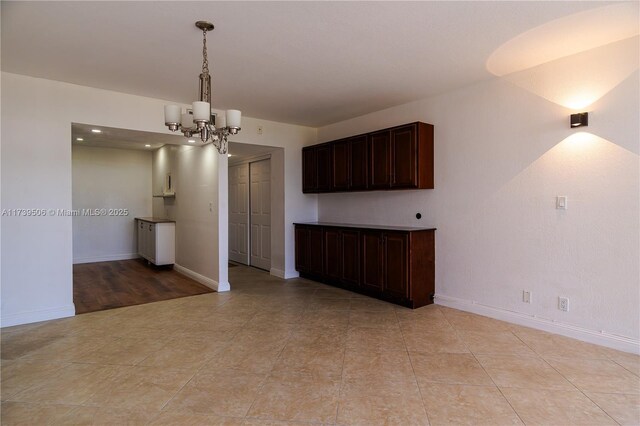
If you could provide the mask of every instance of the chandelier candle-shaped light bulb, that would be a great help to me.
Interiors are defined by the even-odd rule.
[[[237,110],[227,110],[226,113],[226,125],[231,129],[239,129],[241,124],[241,111]]]
[[[181,122],[181,107],[177,105],[167,105],[164,107],[165,125],[178,124]]]
[[[208,102],[200,101],[195,101],[192,103],[193,115],[193,121],[197,123],[199,128],[202,128],[206,122],[209,122],[211,114],[210,105]]]
[[[222,129],[226,127],[226,114],[217,114],[215,118],[215,127],[218,129]]]
[[[181,127],[185,130],[191,130],[194,126],[193,119],[193,115],[192,115],[188,113],[183,113],[181,117]]]

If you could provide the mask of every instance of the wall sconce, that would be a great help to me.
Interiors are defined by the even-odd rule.
[[[570,119],[570,124],[571,128],[581,127],[586,126],[588,126],[588,112],[583,112],[581,113],[571,114]]]

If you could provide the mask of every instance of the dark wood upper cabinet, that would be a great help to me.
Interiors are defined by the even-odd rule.
[[[390,187],[391,179],[391,135],[389,130],[373,133],[369,135],[369,189],[386,189]]]
[[[348,140],[340,140],[331,144],[332,152],[332,161],[333,163],[331,168],[332,174],[332,189],[335,191],[347,191],[350,187],[350,145]]]
[[[350,153],[350,190],[366,190],[368,187],[368,178],[369,174],[368,155],[369,150],[368,145],[368,135],[361,135],[349,139]]]
[[[395,188],[418,188],[417,162],[416,159],[417,150],[416,125],[412,124],[407,126],[396,128],[391,131],[391,141],[390,145],[391,161],[391,176],[390,187]]]
[[[317,162],[316,149],[313,147],[307,147],[302,149],[303,162],[302,166],[303,182],[303,193],[313,192],[317,192],[317,166],[318,166]]]
[[[318,192],[327,192],[331,191],[332,187],[331,179],[332,175],[331,169],[332,169],[332,144],[322,144],[316,148],[317,164],[317,188]]]
[[[309,147],[303,149],[303,192],[327,192],[406,189],[434,189],[434,125],[418,122],[408,124]]]
[[[303,180],[302,184],[304,193],[330,192],[332,188],[332,144],[327,143],[323,144],[302,148],[303,164],[302,170]]]

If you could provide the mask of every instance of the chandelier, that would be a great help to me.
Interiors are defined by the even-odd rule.
[[[188,138],[199,134],[203,144],[212,143],[220,154],[227,154],[227,139],[229,134],[236,134],[240,131],[241,111],[237,110],[227,110],[225,114],[218,117],[211,112],[211,98],[212,92],[211,77],[208,66],[206,38],[207,32],[214,29],[214,25],[206,21],[199,21],[194,24],[203,32],[203,55],[202,72],[199,77],[199,100],[192,103],[192,108],[184,110],[178,105],[168,105],[164,106],[165,125],[173,132],[179,130]]]

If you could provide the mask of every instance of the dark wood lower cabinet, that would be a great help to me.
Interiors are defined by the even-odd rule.
[[[412,308],[417,308],[432,303],[435,290],[435,229],[425,229],[394,227],[388,229],[377,227],[317,223],[317,224],[295,224],[296,248],[296,269],[300,272],[301,276],[382,299]]]
[[[399,299],[405,299],[409,298],[408,290],[409,276],[408,277],[409,261],[408,247],[409,245],[409,234],[397,232],[386,232],[383,236],[384,276],[384,285],[383,292]]]
[[[360,232],[356,230],[342,230],[341,233],[342,238],[341,243],[342,266],[341,267],[341,280],[346,286],[358,287],[360,284]]]
[[[371,293],[382,293],[383,275],[383,241],[381,232],[377,231],[364,231],[362,235],[362,271],[363,271],[361,284],[363,289]]]
[[[342,254],[341,233],[339,229],[334,228],[330,228],[323,231],[324,239],[324,259],[327,259],[324,263],[324,275],[333,280],[340,280],[342,276],[342,269],[343,263]]]
[[[315,274],[324,274],[324,252],[323,235],[322,230],[312,226],[309,230],[309,272]]]
[[[296,226],[295,231],[295,263],[296,269],[301,273],[319,275],[324,274],[323,265],[323,260],[324,256],[323,249],[323,239],[322,230],[317,227],[305,226]]]

